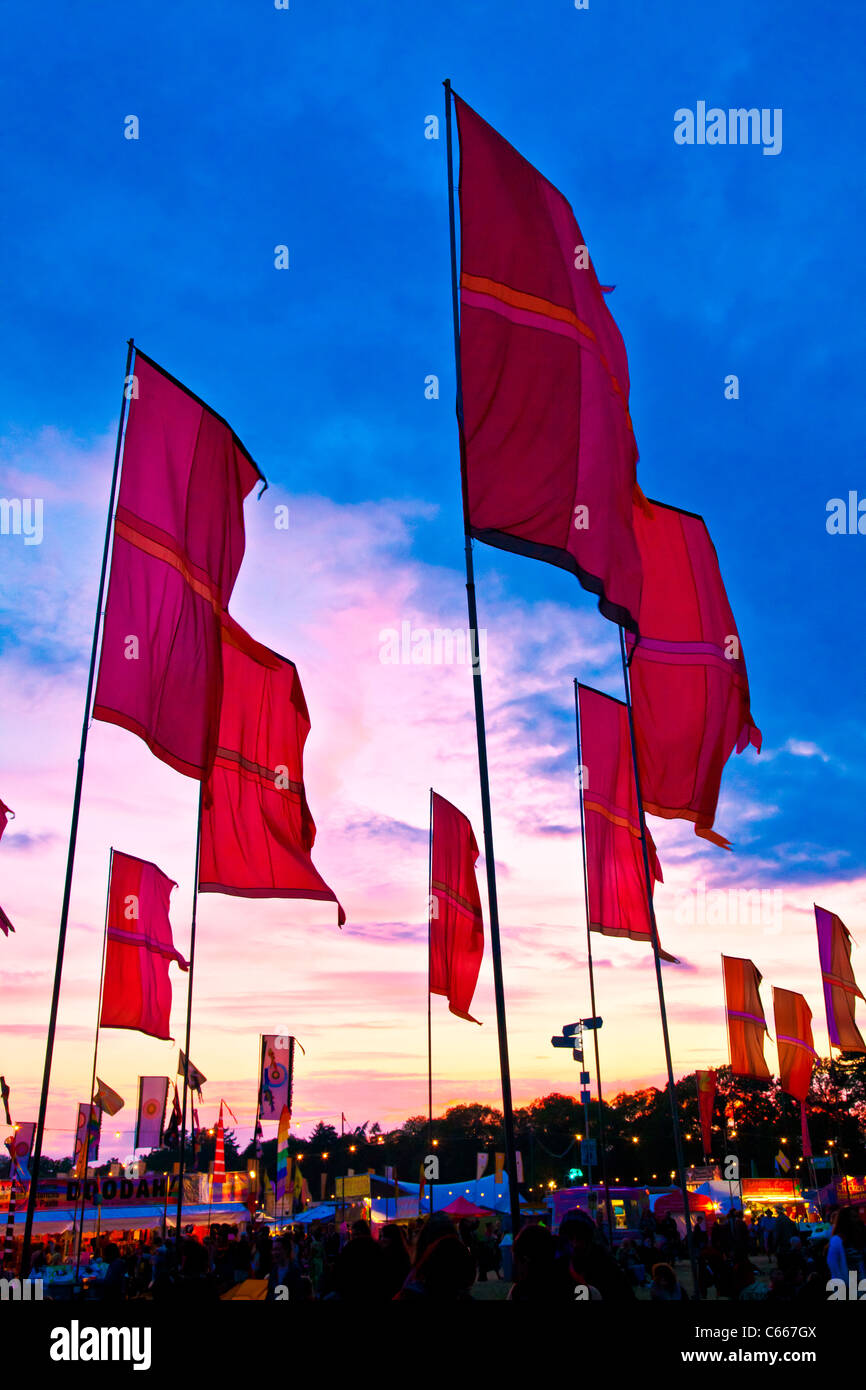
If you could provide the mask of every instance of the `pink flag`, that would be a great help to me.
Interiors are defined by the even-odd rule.
[[[578,686],[582,762],[581,785],[584,813],[590,929],[609,936],[624,937],[652,944],[652,931],[647,897],[646,876],[626,704],[585,685]],[[652,883],[662,882],[662,874],[652,837],[646,829]],[[662,958],[672,962],[675,958],[659,948]]]
[[[430,991],[448,997],[450,1011],[459,1017],[478,1023],[469,1013],[483,955],[484,942],[482,909],[475,871],[479,852],[469,819],[447,800],[434,792],[432,810],[432,871],[430,913]]]
[[[635,507],[634,526],[642,563],[643,581],[639,616],[640,640],[629,637],[631,688],[640,781],[645,810],[664,818],[682,818],[693,822],[697,834],[727,849],[730,842],[712,829],[724,767],[735,746],[739,753],[751,743],[760,751],[761,735],[751,716],[749,686],[744,656],[713,543],[702,517],[653,501],[644,509]]]
[[[183,774],[202,780],[209,774],[216,748],[222,686],[220,628],[244,554],[243,500],[262,475],[226,422],[138,350],[135,359],[137,394],[130,401],[94,717],[124,727],[141,737],[158,757]]]
[[[866,1053],[866,1045],[855,1020],[856,999],[864,999],[855,979],[851,962],[851,936],[841,919],[835,914],[815,905],[815,911],[829,1040],[832,1045],[845,1052]]]
[[[115,851],[112,858],[104,979],[100,1027],[138,1030],[165,1041],[170,1038],[171,987],[168,965],[173,961],[186,971],[188,964],[174,947],[169,916],[170,894],[176,884],[152,863]]]
[[[199,885],[201,892],[219,892],[242,897],[277,897],[330,901],[336,905],[339,925],[346,921],[344,911],[310,859],[317,829],[306,799],[303,777],[303,750],[311,726],[298,672],[294,664],[253,640],[238,624],[227,618],[222,630],[223,694],[216,758],[204,797]]]
[[[455,98],[460,139],[461,353],[465,482],[471,533],[481,541],[571,570],[585,588],[597,595],[603,615],[636,631],[640,599],[640,561],[633,531],[632,506],[641,497],[636,480],[637,449],[629,413],[629,374],[624,342],[610,313],[572,209],[562,194],[466,103]]]

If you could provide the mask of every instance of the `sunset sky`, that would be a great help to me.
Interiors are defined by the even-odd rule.
[[[431,784],[481,825],[470,670],[465,666],[395,665],[381,660],[387,630],[466,627],[451,328],[445,139],[425,140],[425,118],[443,115],[444,76],[571,200],[627,347],[644,493],[703,514],[713,537],[742,638],[764,749],[730,761],[715,827],[735,842],[732,855],[697,840],[687,823],[652,823],[666,880],[656,895],[661,938],[682,963],[664,970],[676,1075],[727,1060],[719,953],[751,956],[763,974],[767,1018],[773,983],[807,994],[819,1050],[827,1051],[812,902],[832,908],[866,944],[862,610],[866,536],[827,534],[827,504],[863,482],[862,187],[855,187],[858,6],[842,3],[819,33],[809,4],[784,6],[784,30],[744,0],[701,14],[673,4],[434,5],[179,6],[186,18],[120,9],[102,29],[72,34],[68,8],[53,1],[13,17],[1,119],[5,132],[0,401],[0,497],[44,499],[42,544],[0,534],[0,797],[17,812],[0,845],[0,899],[17,932],[0,943],[0,1068],[11,1087],[14,1120],[35,1120],[116,419],[128,336],[229,420],[271,484],[246,504],[247,552],[230,610],[255,637],[296,660],[312,719],[305,782],[318,833],[314,860],[348,912],[342,932],[329,905],[201,897],[191,1058],[207,1076],[203,1120],[226,1098],[247,1138],[255,1111],[258,1033],[288,1030],[300,1039],[294,1114],[302,1135],[317,1121],[394,1124],[426,1109],[426,926],[428,793]],[[506,997],[516,1104],[575,1085],[577,1067],[549,1036],[589,1010],[575,767],[572,677],[621,696],[617,632],[567,573],[476,545]],[[171,913],[177,947],[188,948],[197,789],[124,730],[96,723],[91,730],[46,1144],[49,1154],[71,1153],[76,1105],[89,1086],[109,846],[156,861],[178,884]],[[663,1082],[664,1062],[651,953],[633,942],[594,939],[605,1092]],[[490,952],[474,1000],[478,1029],[434,1001],[434,1104],[500,1099]],[[127,1099],[102,1154],[130,1154],[137,1074],[173,1074],[178,1046],[135,1035],[103,1033],[98,1074]],[[783,148],[677,146],[673,112],[697,104],[783,110]],[[688,902],[701,888],[776,891],[773,921],[694,921]],[[186,979],[175,972],[174,1037],[183,1037]],[[140,139],[123,138],[127,115],[140,117]],[[278,244],[289,246],[290,269],[273,267]],[[739,400],[723,397],[728,374],[739,376]],[[440,378],[439,400],[424,399],[429,374]],[[854,948],[854,967],[866,981],[866,950]],[[289,529],[274,527],[277,506],[289,506]]]

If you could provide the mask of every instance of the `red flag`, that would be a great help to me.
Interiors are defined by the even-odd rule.
[[[652,944],[652,937],[627,708],[624,703],[587,686],[579,685],[578,692],[582,758],[581,793],[583,801],[590,929],[609,936],[624,937]],[[651,834],[646,830],[652,882],[664,881]],[[661,958],[674,962],[675,958],[660,949]]]
[[[762,977],[751,960],[722,956],[726,1006],[726,1014],[732,1074],[769,1080],[770,1074],[763,1052],[766,1023],[760,998],[759,989]]]
[[[317,830],[308,806],[303,781],[303,748],[310,729],[309,716],[295,665],[254,641],[231,619],[223,625],[223,664],[224,688],[216,760],[206,791],[202,823],[200,892],[223,892],[234,896],[321,899],[337,903],[339,925],[347,920],[341,906],[312,863],[310,855]]]
[[[814,1062],[817,1056],[813,1044],[811,1025],[811,1012],[804,995],[774,986],[773,993],[776,1040],[779,1058],[780,1082],[782,1090],[801,1101],[805,1100],[809,1092]]]
[[[804,1157],[812,1157],[805,1102],[810,1089],[814,1063],[817,1057],[813,1044],[811,1025],[811,1012],[804,995],[774,986],[773,992],[776,1039],[779,1061],[780,1083],[782,1089],[800,1102],[801,1124]]]
[[[115,851],[112,857],[104,979],[100,1026],[138,1030],[160,1039],[170,1040],[171,986],[168,966],[173,961],[186,971],[188,964],[174,947],[169,916],[170,894],[176,884],[152,863]]]
[[[216,746],[222,683],[220,644],[221,617],[227,607],[244,553],[243,501],[261,475],[228,424],[142,353],[136,352],[135,371],[138,393],[130,402],[94,717],[120,725],[141,737],[158,757],[185,775],[204,780],[210,771]]]
[[[752,720],[745,660],[714,547],[702,517],[653,501],[646,510],[635,508],[634,523],[642,563],[643,583],[639,615],[640,641],[629,638],[632,700],[641,788],[645,810],[662,817],[692,820],[697,834],[729,850],[731,844],[712,829],[724,766],[734,747],[740,752],[750,743],[760,750],[761,734]]]
[[[7,937],[10,932],[16,931],[11,921],[1,906],[0,908],[0,928]]]
[[[459,1017],[478,1023],[469,1012],[477,981],[484,948],[482,908],[475,872],[479,852],[471,825],[466,816],[434,791],[432,801],[432,863],[429,929],[430,937],[430,992],[448,997],[450,1011]]]
[[[712,1121],[713,1107],[717,1086],[716,1074],[714,1070],[698,1070],[696,1074],[697,1093],[704,1155],[708,1158],[712,1152]]]
[[[609,311],[572,209],[561,193],[464,102],[455,97],[460,141],[461,318],[460,339],[464,416],[464,460],[471,534],[485,542],[572,570],[585,588],[598,595],[603,615],[636,631],[640,600],[640,563],[633,530],[637,451],[628,407],[629,381],[627,358],[621,335]]]
[[[815,910],[829,1039],[831,1044],[846,1052],[866,1053],[866,1044],[855,1022],[856,999],[864,997],[857,985],[851,963],[851,940],[850,933],[837,915],[815,905]]]

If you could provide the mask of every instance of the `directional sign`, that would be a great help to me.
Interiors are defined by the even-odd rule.
[[[572,1039],[570,1038],[553,1036],[551,1039],[551,1045],[555,1048],[568,1048],[572,1047]]]
[[[562,1034],[568,1037],[572,1037],[579,1032],[582,1026],[582,1022],[578,1022],[574,1023],[563,1025]]]
[[[581,1071],[580,1076],[580,1082],[582,1086],[589,1086],[591,1080],[589,1072],[585,1071]]]
[[[594,1017],[596,1018],[585,1019],[581,1021],[584,1028],[592,1030],[598,1029],[602,1027],[603,1021],[601,1017]]]
[[[588,1166],[593,1166],[597,1164],[597,1148],[595,1140],[584,1139],[580,1145],[580,1158],[582,1163]]]

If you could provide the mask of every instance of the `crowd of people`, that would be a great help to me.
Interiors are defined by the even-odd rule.
[[[708,1230],[703,1216],[697,1215],[691,1236],[697,1264],[700,1296],[705,1299],[712,1290],[718,1299],[786,1301],[796,1299],[827,1300],[829,1280],[840,1279],[847,1284],[849,1273],[866,1277],[866,1222],[863,1211],[844,1207],[835,1214],[830,1236],[815,1234],[811,1224],[795,1221],[788,1211],[768,1208],[745,1215],[740,1211],[718,1215]],[[627,1238],[617,1247],[617,1257],[636,1287],[649,1285],[652,1299],[678,1299],[686,1296],[673,1271],[677,1260],[690,1257],[673,1216],[657,1222],[651,1213],[644,1214],[639,1238]],[[765,1257],[760,1267],[755,1261],[757,1256]]]
[[[190,1228],[178,1243],[172,1235],[119,1244],[105,1236],[87,1242],[80,1259],[85,1270],[99,1273],[82,1280],[84,1293],[108,1301],[134,1298],[208,1300],[240,1293],[251,1280],[255,1295],[270,1301],[372,1303],[391,1301],[463,1301],[472,1297],[473,1285],[503,1274],[503,1233],[500,1221],[455,1220],[443,1213],[404,1226],[389,1222],[374,1231],[364,1219],[339,1229],[334,1223],[273,1235],[261,1227],[249,1234],[216,1224],[200,1239]],[[509,1300],[520,1302],[626,1301],[647,1296],[654,1301],[683,1301],[696,1296],[685,1288],[676,1265],[692,1259],[673,1217],[644,1212],[639,1231],[609,1244],[601,1223],[575,1208],[565,1216],[556,1235],[541,1221],[532,1221],[521,1229],[511,1247]],[[863,1212],[845,1208],[836,1213],[830,1237],[810,1237],[785,1211],[719,1215],[706,1230],[703,1216],[696,1219],[692,1234],[701,1298],[826,1301],[830,1279],[866,1278],[866,1223]],[[63,1254],[50,1239],[33,1251],[30,1278],[41,1278]]]

